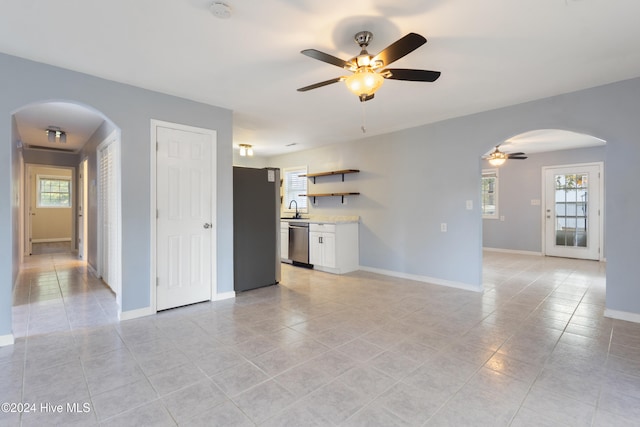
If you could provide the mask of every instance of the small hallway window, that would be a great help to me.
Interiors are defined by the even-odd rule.
[[[43,176],[37,175],[37,188],[38,192],[37,203],[37,208],[67,208],[71,207],[71,182],[69,178],[57,177]]]

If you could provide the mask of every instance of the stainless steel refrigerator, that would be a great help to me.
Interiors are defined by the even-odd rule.
[[[276,284],[280,281],[280,170],[272,168],[261,169],[240,167],[234,167],[233,171],[234,269],[234,291],[239,292]]]

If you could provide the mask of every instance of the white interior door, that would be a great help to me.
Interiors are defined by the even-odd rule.
[[[156,272],[157,276],[156,291],[156,310],[162,310],[212,299],[213,261],[212,257],[213,227],[213,189],[212,185],[214,134],[157,126],[156,131],[157,154],[156,165],[156,204],[157,208],[156,233]]]
[[[26,239],[25,246],[26,254],[31,255],[32,253],[33,228],[32,223],[32,217],[35,213],[33,208],[35,199],[32,200],[33,194],[33,179],[32,175],[31,166],[27,165],[25,177],[26,182],[25,189],[25,199],[27,204],[25,223],[25,235]]]
[[[600,256],[601,238],[601,164],[586,164],[561,167],[555,167],[545,168],[545,254],[552,256],[598,260]]]
[[[119,139],[118,135],[112,135],[98,146],[98,242],[98,271],[103,280],[115,293],[118,306],[122,308],[122,292],[120,259],[121,255],[121,239],[120,178]]]
[[[77,215],[77,225],[78,229],[77,231],[78,257],[86,261],[86,254],[87,246],[86,242],[87,230],[87,216],[85,212],[87,204],[87,181],[86,177],[87,169],[87,161],[86,159],[81,162],[78,177],[78,193],[77,198],[78,202]]]

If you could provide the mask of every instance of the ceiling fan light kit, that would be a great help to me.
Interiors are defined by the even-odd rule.
[[[372,98],[374,93],[382,86],[384,79],[380,74],[372,70],[371,67],[361,67],[345,79],[345,84],[350,91],[360,98],[361,102],[365,101]]]
[[[482,158],[486,160],[493,166],[500,166],[504,164],[507,159],[511,159],[522,160],[527,159],[524,152],[510,153],[506,153],[499,150],[499,145],[490,153]]]
[[[370,31],[360,31],[353,37],[362,50],[359,55],[347,61],[314,49],[307,49],[300,52],[312,58],[337,66],[352,72],[352,75],[339,77],[300,88],[297,90],[303,92],[321,87],[341,81],[345,82],[347,88],[359,98],[362,103],[373,98],[375,93],[382,85],[385,79],[425,82],[432,82],[438,79],[441,73],[436,71],[405,69],[389,69],[385,67],[415,50],[428,41],[422,36],[415,33],[410,33],[390,45],[375,56],[371,56],[366,49],[373,36]]]

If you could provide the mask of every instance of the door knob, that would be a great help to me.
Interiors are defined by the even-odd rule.
[[[205,223],[204,226],[205,229],[208,229],[212,227],[212,224],[210,223]]]

